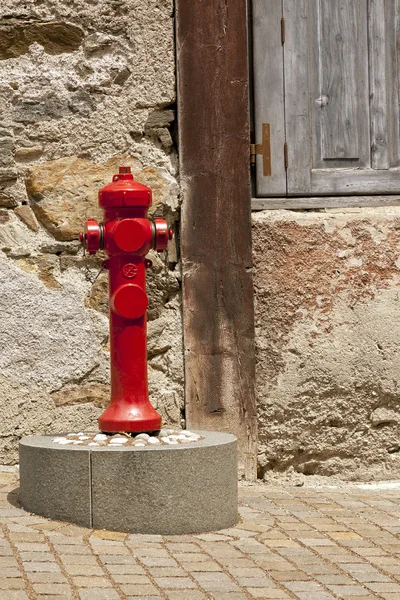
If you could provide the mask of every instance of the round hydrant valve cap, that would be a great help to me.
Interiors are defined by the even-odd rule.
[[[136,319],[144,315],[148,306],[148,299],[144,290],[137,285],[133,284],[125,284],[118,288],[112,297],[110,302],[112,310],[122,317],[129,319]]]
[[[125,252],[134,252],[140,249],[146,242],[146,231],[142,224],[134,219],[125,219],[117,223],[114,232],[114,241],[119,248]]]

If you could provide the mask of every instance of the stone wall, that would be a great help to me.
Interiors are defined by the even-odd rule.
[[[109,182],[120,164],[131,164],[137,179],[154,189],[153,215],[166,217],[177,229],[178,210],[177,161],[173,138],[175,90],[172,0],[43,0],[2,0],[0,8],[0,286],[0,462],[15,462],[18,438],[24,434],[96,427],[97,418],[109,395],[107,297],[107,274],[98,275],[101,257],[91,258],[85,266],[77,236],[87,216],[100,216],[97,207],[97,189]],[[183,381],[179,269],[176,245],[171,244],[166,265],[162,257],[152,256],[155,266],[149,274],[149,370],[151,398],[169,423],[179,423],[183,408]]]
[[[259,476],[267,478],[273,473],[285,471],[365,480],[400,477],[400,208],[372,208],[314,212],[266,211],[253,214],[254,271],[256,306],[257,382],[259,416]]]

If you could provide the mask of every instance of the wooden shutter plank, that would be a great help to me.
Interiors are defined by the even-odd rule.
[[[388,0],[386,3],[386,52],[387,62],[386,66],[387,82],[386,88],[388,97],[388,117],[387,121],[389,150],[389,160],[391,168],[400,166],[400,97],[399,89],[400,83],[400,0]]]
[[[285,20],[284,66],[285,72],[285,102],[286,136],[288,144],[288,159],[287,182],[288,194],[295,193],[306,194],[310,192],[311,186],[310,176],[311,170],[311,132],[309,106],[308,41],[309,37],[308,28],[308,0],[283,0],[283,12]]]
[[[271,157],[271,176],[264,176],[262,156],[257,155],[256,160],[256,181],[257,195],[286,195],[286,174],[284,160],[285,127],[284,116],[283,54],[281,36],[282,0],[254,0],[253,4],[254,90],[255,112],[255,143],[261,143],[263,123],[270,123]]]
[[[377,169],[389,169],[390,165],[389,156],[388,129],[388,100],[387,96],[388,84],[387,69],[388,65],[386,49],[386,10],[387,2],[384,0],[370,0],[368,5],[369,39],[370,77],[370,100],[371,122],[371,146],[372,168]]]
[[[312,25],[311,48],[311,66],[312,74],[310,107],[313,117],[313,168],[365,167],[370,165],[368,69],[367,0],[312,0],[310,17]]]
[[[397,194],[400,190],[400,169],[381,170],[345,169],[319,169],[312,172],[312,194],[318,195],[321,194],[327,195],[338,194],[350,195],[359,194]]]

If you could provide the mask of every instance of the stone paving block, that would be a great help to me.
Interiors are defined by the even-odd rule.
[[[140,565],[136,564],[107,564],[107,569],[112,575],[114,578],[114,574],[120,574],[124,575],[135,574],[145,574],[145,570]]]
[[[199,583],[201,587],[207,591],[240,591],[239,586],[230,579],[226,574],[222,573],[214,572],[209,573],[194,573],[193,576],[195,580]]]
[[[203,562],[209,560],[210,560],[210,556],[206,555],[207,554],[199,552],[195,553],[186,553],[180,554],[175,557],[178,561],[182,563],[199,562]]]
[[[36,583],[32,585],[36,593],[41,594],[47,594],[60,595],[71,594],[72,590],[68,584],[50,583]]]
[[[223,569],[218,563],[210,561],[197,561],[199,562],[186,563],[182,563],[183,567],[193,573],[198,572],[223,571]]]
[[[143,596],[156,595],[158,592],[157,588],[151,584],[146,585],[122,585],[121,588],[122,592],[128,596]],[[95,599],[98,600],[98,598]]]
[[[113,587],[112,582],[108,578],[97,576],[80,576],[76,577],[72,577],[72,581],[75,586],[81,588],[98,588]]]
[[[0,577],[5,578],[18,577],[20,573],[18,566],[17,564],[16,566],[12,567],[0,567]]]
[[[71,576],[101,576],[103,575],[103,571],[100,566],[96,565],[64,564],[64,568],[67,573]]]
[[[61,573],[40,573],[30,572],[26,574],[31,583],[67,583],[66,577]]]
[[[213,592],[213,600],[247,600],[248,596],[241,592]]]
[[[172,554],[177,553],[198,553],[199,551],[199,547],[194,543],[167,543],[166,546],[167,548]]]
[[[151,579],[147,575],[141,574],[133,574],[123,575],[114,573],[112,576],[112,580],[119,584],[128,584],[143,585],[152,583]]]
[[[50,549],[48,544],[47,543],[31,542],[14,542],[14,544],[20,553],[21,552],[29,552],[33,553],[37,552],[38,553],[48,552]]]
[[[61,567],[55,562],[24,562],[23,565],[26,572],[59,572]]]
[[[149,557],[151,558],[145,557],[143,557],[140,559],[142,563],[149,567],[155,567],[159,566],[162,567],[174,567],[178,566],[178,565],[177,561],[173,558],[172,557],[168,558],[164,558],[155,557],[157,558]],[[102,561],[105,562],[107,561]]]
[[[128,555],[110,555],[104,554],[106,555],[99,555],[100,561],[107,565],[109,564],[132,565],[136,565],[137,563],[136,559],[132,556]],[[96,557],[91,556],[87,557],[93,560],[96,565]]]
[[[323,589],[319,583],[310,581],[305,582],[303,581],[288,581],[283,584],[289,591],[297,592],[308,592],[310,593],[315,592],[322,593]]]
[[[79,590],[79,596],[80,600],[120,600],[120,596],[115,590],[109,589],[104,589],[99,588],[95,589],[89,589]]]
[[[49,594],[51,595],[45,594],[39,594],[38,597],[39,600],[74,600],[74,596],[70,594],[68,595],[59,595]]]
[[[252,578],[246,577],[245,578],[239,577],[235,578],[238,584],[243,588],[250,587],[254,588],[259,587],[264,588],[269,586],[274,587],[275,585],[273,581],[265,576],[263,577],[250,577]]]
[[[258,599],[279,600],[288,600],[294,596],[290,596],[285,592],[277,588],[248,588],[247,592],[248,591],[251,596]]]
[[[165,599],[161,596],[156,596],[153,595],[149,596],[130,596],[129,595],[128,600],[163,600]]]
[[[190,578],[186,577],[155,577],[154,580],[159,587],[163,589],[188,589],[197,587],[195,583]]]
[[[161,567],[157,568],[149,568],[149,573],[159,577],[181,577],[186,575],[186,571],[180,567]],[[211,564],[210,562],[206,564]]]
[[[71,554],[76,555],[90,555],[91,553],[90,548],[86,546],[82,545],[64,544],[54,544],[54,548],[57,553],[61,555]]]
[[[334,585],[328,584],[325,586],[335,594],[339,596],[347,595],[348,596],[365,595],[366,590],[362,587],[357,585]]]
[[[319,592],[306,592],[302,591],[304,592],[297,592],[295,593],[296,597],[300,599],[301,600],[335,600],[335,597],[333,596],[329,593],[323,591]]]
[[[93,546],[92,548],[93,554],[98,555],[123,555],[127,556],[131,554],[127,547],[113,546]],[[88,553],[91,551],[87,548]]]
[[[95,556],[89,555],[75,555],[71,554],[67,555],[64,554],[60,556],[60,558],[64,565],[77,565],[75,564],[82,565],[96,565],[98,564]]]
[[[371,572],[366,572],[362,571],[358,572],[352,572],[352,577],[361,583],[365,583],[365,584],[369,583],[382,582],[391,582],[390,578],[386,575],[380,573],[374,572],[374,568],[371,568]]]
[[[24,582],[21,578],[17,577],[12,577],[4,578],[2,573],[0,571],[0,588],[1,590],[5,590],[20,589],[25,587],[25,583]]]
[[[400,584],[396,583],[365,583],[366,587],[379,594],[384,593],[396,593],[400,596]]]
[[[272,571],[268,571],[268,575],[274,580],[283,582],[288,581],[311,581],[310,576],[302,571],[274,571],[270,570]]]
[[[353,580],[349,577],[344,574],[338,574],[332,575],[319,575],[314,577],[320,582],[325,585],[329,584],[332,585],[353,585]]]
[[[14,556],[0,556],[0,569],[2,569],[6,567],[12,567],[17,566],[18,568],[18,564]]]
[[[20,557],[22,561],[27,562],[31,561],[38,562],[43,562],[55,560],[54,555],[49,552],[20,552]]]
[[[179,590],[167,590],[165,593],[168,600],[209,600],[209,596],[200,591],[194,590],[183,591]]]

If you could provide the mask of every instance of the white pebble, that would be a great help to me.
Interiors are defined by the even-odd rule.
[[[91,442],[87,445],[90,446],[99,446],[99,444],[95,442]]]
[[[116,438],[118,439],[113,439],[110,441],[110,445],[119,445],[127,443],[128,439],[120,438]]]
[[[166,432],[168,436],[171,435],[172,435],[176,432],[175,431],[171,429],[167,429]]]
[[[151,437],[148,434],[144,433],[140,433],[139,435],[135,436],[135,439],[138,440],[147,440]]]
[[[86,440],[90,439],[89,436],[79,436],[78,439],[79,440],[83,441]]]
[[[178,444],[179,443],[178,440],[170,440],[170,445],[173,444]]]
[[[108,439],[108,436],[104,434],[96,434],[93,439],[95,441],[104,441]]]
[[[84,432],[80,432],[75,435],[80,436],[82,436],[86,434]]]
[[[142,446],[142,447],[146,446],[146,443],[138,442],[140,443],[135,444],[136,447]]]
[[[182,434],[181,434],[177,436],[176,439],[181,440],[186,440],[187,438],[188,437]]]
[[[163,438],[168,437],[167,431],[165,429],[161,429],[158,435],[159,435],[160,438]]]
[[[175,441],[179,439],[179,436],[175,435],[170,435],[169,438],[171,441]]]
[[[79,441],[74,441],[72,442],[74,446],[75,445],[84,444],[82,443],[84,442],[77,440]]]
[[[156,437],[151,436],[148,440],[147,439],[148,444],[157,445],[155,444],[160,444],[160,440]]]
[[[78,435],[75,433],[69,433],[68,432],[67,437],[75,437]]]
[[[63,439],[58,442],[58,443],[62,445],[72,444],[73,442],[73,440],[71,440]]]
[[[52,440],[54,441],[52,442],[59,443],[62,441],[67,441],[66,438],[60,437],[56,437]]]
[[[182,434],[186,436],[188,436],[197,435],[188,430],[182,430]]]

